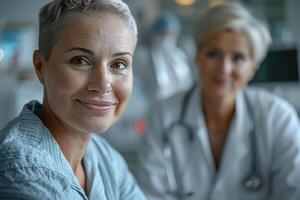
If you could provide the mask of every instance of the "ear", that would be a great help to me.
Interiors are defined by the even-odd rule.
[[[40,83],[44,84],[45,79],[44,76],[44,67],[42,55],[41,55],[39,50],[35,50],[33,54],[33,62],[35,70],[35,71],[40,82]]]

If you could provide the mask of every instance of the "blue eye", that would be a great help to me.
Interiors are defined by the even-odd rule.
[[[80,56],[77,56],[73,57],[70,61],[71,64],[78,66],[89,66],[90,64],[87,58],[85,57]]]

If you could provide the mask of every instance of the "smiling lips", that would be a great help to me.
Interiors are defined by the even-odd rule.
[[[83,101],[78,99],[79,104],[81,105],[88,110],[95,112],[107,112],[111,110],[116,104],[116,103],[109,101],[101,101],[89,100],[85,100]]]
[[[221,86],[225,86],[228,82],[228,79],[224,78],[218,78],[214,80],[217,84]]]

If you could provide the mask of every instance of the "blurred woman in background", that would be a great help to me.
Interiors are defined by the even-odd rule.
[[[300,199],[300,129],[297,114],[294,109],[288,102],[261,89],[245,87],[257,70],[268,49],[271,39],[266,26],[241,5],[234,3],[224,3],[208,10],[202,15],[196,28],[196,40],[198,49],[196,60],[198,67],[199,84],[186,93],[177,95],[158,103],[151,113],[149,129],[145,137],[143,148],[139,156],[140,164],[137,174],[139,184],[150,199],[236,200],[246,199],[264,200],[268,199],[277,200],[292,200]]]

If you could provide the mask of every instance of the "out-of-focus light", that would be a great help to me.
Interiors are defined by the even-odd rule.
[[[209,0],[209,4],[211,7],[224,3],[224,0]]]
[[[3,58],[4,56],[4,51],[0,48],[0,63]]]
[[[197,1],[195,0],[175,0],[176,3],[183,6],[188,6],[192,5]]]

